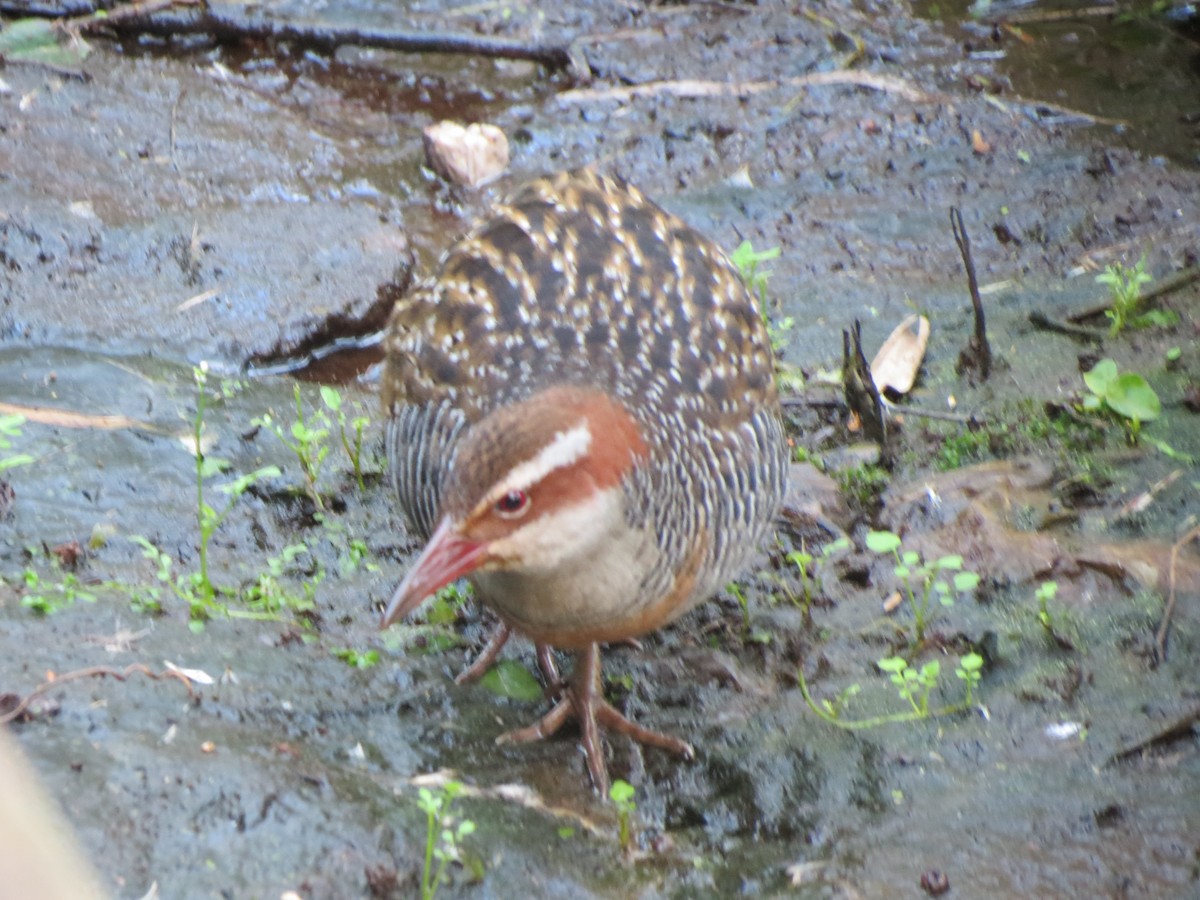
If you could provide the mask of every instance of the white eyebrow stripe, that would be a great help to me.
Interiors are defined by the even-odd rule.
[[[579,424],[568,430],[560,432],[532,458],[515,466],[490,493],[487,502],[491,504],[511,491],[526,490],[557,469],[572,465],[588,452],[592,439],[592,435],[586,420],[581,420]]]

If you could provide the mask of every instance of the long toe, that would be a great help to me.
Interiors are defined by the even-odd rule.
[[[511,628],[502,621],[493,631],[478,656],[455,679],[456,684],[462,685],[478,681],[490,668],[507,642],[511,634]]]

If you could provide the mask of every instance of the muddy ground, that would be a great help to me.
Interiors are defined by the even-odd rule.
[[[1195,128],[1160,132],[1137,120],[1126,88],[1195,88],[1195,46],[1162,25],[1095,23],[1017,31],[917,18],[897,4],[831,2],[801,13],[792,4],[576,5],[552,13],[531,6],[426,4],[407,18],[382,5],[340,6],[338,24],[491,34],[582,47],[595,78],[589,85],[535,63],[343,48],[330,55],[295,46],[95,37],[80,76],[11,62],[0,75],[0,402],[82,414],[27,422],[11,448],[36,462],[2,472],[16,496],[0,500],[0,692],[23,697],[49,677],[95,666],[199,669],[215,681],[91,678],[54,685],[10,725],[113,897],[312,897],[415,896],[426,842],[417,786],[453,776],[467,786],[458,813],[477,824],[441,896],[920,896],[944,875],[954,896],[1186,897],[1200,893],[1200,755],[1193,726],[1200,699],[1200,553],[1184,537],[1200,509],[1196,284],[1161,299],[1179,323],[1092,340],[1033,327],[1030,311],[1058,319],[1105,296],[1093,276],[1109,263],[1138,261],[1159,280],[1197,263],[1200,199]],[[699,757],[689,764],[613,739],[610,769],[636,787],[633,847],[621,852],[614,808],[591,792],[573,734],[530,746],[495,747],[493,737],[538,715],[542,705],[451,682],[488,623],[468,606],[452,624],[376,630],[378,614],[413,552],[380,474],[380,428],[370,350],[344,354],[298,381],[277,372],[334,338],[372,330],[413,268],[421,273],[488,202],[531,176],[584,163],[624,175],[725,246],[781,247],[769,284],[784,359],[809,377],[789,406],[796,447],[829,471],[798,465],[795,513],[741,584],[747,613],[729,592],[642,644],[607,651],[608,691],[634,719],[691,737]],[[842,331],[859,318],[869,354],[910,310],[931,316],[934,337],[909,405],[957,414],[951,422],[906,413],[896,422],[896,469],[871,491],[857,454],[824,374],[840,367]],[[211,541],[210,566],[229,611],[199,623],[132,536],[143,536],[170,558],[170,579],[199,567],[192,431],[198,363],[209,365],[204,449],[231,466],[207,482],[206,502],[224,509],[219,486],[268,464],[283,470],[242,494]],[[863,543],[869,527],[893,529],[928,558],[958,553],[983,582],[948,608],[935,603],[925,642],[912,654],[912,610],[882,611],[896,577]],[[858,684],[841,724],[907,709],[874,661],[900,651],[943,664],[934,709],[962,700],[957,660],[976,649],[986,663],[968,711],[853,730],[820,719],[803,701],[798,669],[819,705]],[[314,380],[335,381],[352,416],[368,415],[361,490],[336,439],[311,492],[293,454],[256,417],[292,422],[297,382],[309,417],[321,406]],[[420,128],[447,115],[499,124],[514,143],[509,173],[480,191],[449,187],[423,167]],[[1103,356],[1148,378],[1165,410],[1132,445],[1118,420],[1072,412],[1086,369]],[[986,383],[955,372],[971,327],[968,293],[947,215],[957,205],[970,235],[998,368]],[[239,594],[296,542],[307,546],[278,575],[282,608],[259,620]],[[810,618],[790,550],[818,550],[842,530],[854,545],[815,565]],[[756,83],[736,95],[677,96],[683,80]],[[1061,61],[1041,83],[1006,69],[1008,54]],[[274,21],[329,22],[329,9],[297,3],[271,6]],[[852,74],[828,84],[760,86],[817,72]],[[1170,595],[1176,598],[1165,660],[1155,635]],[[1041,621],[1035,591],[1047,580],[1059,586]],[[344,657],[374,650],[379,661],[358,669]],[[507,655],[532,668],[531,648],[514,643]],[[1071,111],[1130,121],[1105,125]]]

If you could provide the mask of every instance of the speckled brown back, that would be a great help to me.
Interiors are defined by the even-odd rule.
[[[393,413],[399,404],[453,403],[473,421],[493,407],[552,382],[565,380],[602,386],[634,408],[684,408],[710,423],[735,421],[775,399],[769,343],[754,303],[728,259],[712,243],[621,180],[586,171],[562,174],[530,184],[472,231],[443,258],[440,274],[397,305],[388,328],[384,404]]]

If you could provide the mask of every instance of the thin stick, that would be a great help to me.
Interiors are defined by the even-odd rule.
[[[940,420],[980,426],[985,425],[985,420],[978,419],[975,415],[966,415],[947,411],[935,410],[909,405],[899,406],[888,401],[886,397],[881,397],[885,408],[894,416],[912,415],[916,417]]]
[[[1190,530],[1171,547],[1169,569],[1169,587],[1168,600],[1158,629],[1155,636],[1155,645],[1156,665],[1166,660],[1166,643],[1169,632],[1171,618],[1176,601],[1176,567],[1178,554],[1184,545],[1200,536],[1200,526],[1195,526]]]
[[[328,24],[307,25],[249,17],[238,12],[208,7],[197,0],[149,0],[112,10],[102,17],[96,15],[100,10],[98,4],[82,4],[61,8],[0,3],[0,13],[51,18],[78,17],[69,21],[72,28],[91,31],[100,29],[125,34],[164,36],[206,35],[219,43],[250,41],[279,41],[330,53],[342,46],[352,45],[412,53],[441,53],[535,61],[553,70],[567,70],[579,81],[589,81],[591,73],[581,46],[543,43],[471,34],[390,29],[349,28]],[[189,7],[185,13],[163,8],[170,7]]]
[[[558,95],[557,100],[562,103],[575,104],[609,101],[627,102],[638,98],[665,95],[683,98],[706,98],[720,96],[743,97],[783,88],[803,88],[827,85],[852,85],[896,94],[914,103],[934,102],[938,97],[921,90],[909,82],[896,77],[849,70],[837,70],[778,80],[734,82],[692,79],[650,81],[626,87],[570,90]]]
[[[134,663],[122,669],[106,666],[92,666],[61,674],[39,685],[17,703],[15,707],[0,715],[0,724],[6,724],[18,718],[29,706],[34,699],[64,683],[85,678],[102,677],[111,677],[124,682],[131,674],[138,673],[154,680],[174,679],[185,683],[190,699],[195,697],[190,678],[181,671],[169,669],[156,673],[144,664]]]
[[[990,374],[992,363],[992,354],[986,333],[985,317],[968,235],[960,211],[957,207],[950,207],[950,219],[953,235],[961,255],[968,280],[968,285],[974,313],[974,335],[959,357],[958,369],[960,373],[967,368],[977,368],[982,379],[986,381]]]
[[[32,422],[58,427],[82,429],[116,430],[129,428],[150,431],[156,430],[150,425],[122,415],[103,415],[79,413],[74,411],[45,407],[14,404],[0,401],[0,414],[13,414],[20,415]]]
[[[1100,341],[1106,336],[1106,332],[1082,326],[1072,324],[1052,318],[1040,311],[1034,311],[1029,313],[1029,321],[1034,325],[1040,328],[1090,340]]]
[[[1133,6],[1123,7],[1115,5],[1102,5],[1069,10],[1010,10],[992,15],[981,16],[981,21],[991,24],[1002,24],[1022,23],[1026,24],[1081,20],[1086,18],[1103,17],[1114,18],[1119,15],[1132,11]]]

